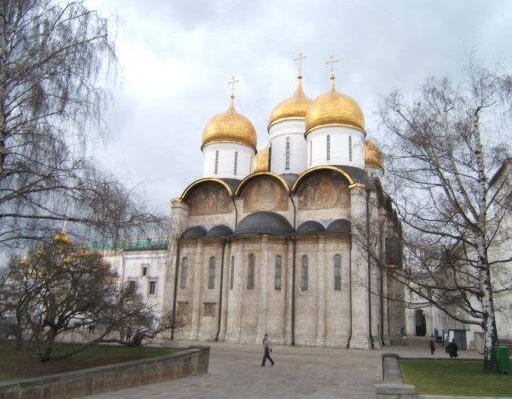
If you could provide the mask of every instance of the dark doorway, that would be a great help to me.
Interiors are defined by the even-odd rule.
[[[426,323],[425,316],[423,310],[419,309],[415,311],[415,322],[416,336],[425,336],[426,334]]]

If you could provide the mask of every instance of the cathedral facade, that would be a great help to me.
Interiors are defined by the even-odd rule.
[[[376,348],[399,336],[405,325],[402,287],[392,280],[378,263],[390,268],[401,267],[400,224],[381,185],[384,170],[382,156],[375,144],[368,140],[362,110],[353,98],[336,90],[334,73],[331,69],[331,89],[312,101],[304,94],[300,70],[294,95],[279,104],[270,115],[268,127],[269,144],[257,152],[256,132],[251,122],[235,110],[233,93],[228,111],[211,118],[202,135],[203,176],[186,187],[180,197],[172,200],[171,237],[163,291],[163,312],[171,312],[185,323],[179,334],[183,339],[240,343],[258,343],[266,332],[274,342],[280,344],[359,348]],[[377,255],[371,256],[363,240],[374,242]]]

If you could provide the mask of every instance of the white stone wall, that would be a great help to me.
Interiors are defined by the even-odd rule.
[[[208,177],[231,178],[242,179],[251,173],[252,160],[255,154],[255,150],[247,145],[231,142],[214,142],[203,147],[203,177]],[[217,150],[218,154],[217,173],[215,173],[216,155]],[[235,153],[237,153],[237,169],[235,175]]]
[[[269,140],[271,148],[271,171],[278,174],[283,174],[287,173],[300,174],[307,168],[307,151],[306,140],[304,136],[305,130],[305,123],[304,119],[288,119],[273,124],[269,129]],[[286,167],[286,156],[287,140],[289,140],[290,146],[290,155],[289,168]]]
[[[130,281],[135,281],[138,291],[151,307],[152,306],[155,312],[160,315],[162,311],[163,298],[165,289],[164,284],[165,266],[167,250],[138,250],[136,251],[123,251],[115,255],[107,255],[105,258],[117,272],[119,276],[119,284],[126,284]],[[155,294],[150,294],[149,289],[151,280],[156,283],[156,290]],[[143,268],[146,267],[146,276],[143,275]]]
[[[364,156],[364,134],[359,129],[343,126],[326,126],[314,130],[307,134],[307,164],[308,168],[322,165],[344,165],[356,167],[364,169],[365,165]],[[330,155],[328,160],[327,143],[327,136],[330,135]],[[349,141],[349,137],[352,137],[352,156],[350,159]]]

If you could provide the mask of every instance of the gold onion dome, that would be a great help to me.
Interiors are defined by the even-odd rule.
[[[202,138],[202,147],[213,142],[235,142],[245,144],[255,149],[256,151],[257,138],[254,126],[252,124],[246,117],[236,112],[233,102],[234,96],[231,96],[231,102],[230,106],[226,112],[217,115],[209,121],[204,130]]]
[[[257,153],[253,160],[252,171],[252,173],[263,172],[268,172],[269,170],[269,148],[268,146],[257,152]]]
[[[354,99],[349,96],[336,91],[334,83],[334,76],[331,76],[331,90],[315,99],[308,111],[306,118],[306,132],[316,128],[328,125],[346,125],[355,127],[364,131],[365,126],[363,113],[360,107]]]
[[[365,140],[365,165],[368,167],[378,168],[383,170],[384,168],[383,158],[382,154],[380,150],[374,142],[370,140]]]
[[[278,121],[290,118],[305,118],[308,110],[313,101],[304,94],[302,83],[302,77],[300,74],[298,77],[297,87],[295,93],[289,98],[283,101],[276,106],[272,112],[269,119],[269,126]]]

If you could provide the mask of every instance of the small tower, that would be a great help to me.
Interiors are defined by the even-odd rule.
[[[297,87],[293,96],[283,101],[275,107],[270,116],[269,121],[268,130],[270,137],[270,161],[271,171],[280,174],[285,174],[289,173],[298,174],[307,169],[306,158],[305,121],[307,110],[313,101],[304,94],[302,83],[302,62],[306,57],[301,52],[295,60],[298,62]]]
[[[368,175],[378,179],[382,178],[384,171],[384,167],[383,158],[382,154],[380,150],[374,142],[370,140],[365,140],[365,164],[366,170]]]
[[[217,115],[209,121],[204,130],[202,140],[202,150],[204,158],[204,169],[203,176],[208,177],[229,178],[242,179],[251,173],[251,168],[252,160],[256,152],[257,139],[254,127],[250,121],[244,116],[236,112],[234,105],[234,85],[239,81],[234,78],[228,83],[232,86],[230,95],[231,102],[227,111]]]
[[[337,92],[335,86],[334,64],[339,61],[332,58],[326,63],[330,65],[330,73],[331,87],[330,91],[316,98],[308,111],[306,118],[306,137],[308,149],[307,162],[308,168],[323,165],[344,165],[364,169],[364,141],[366,133],[364,127],[364,117],[361,109],[355,100],[347,95]]]

